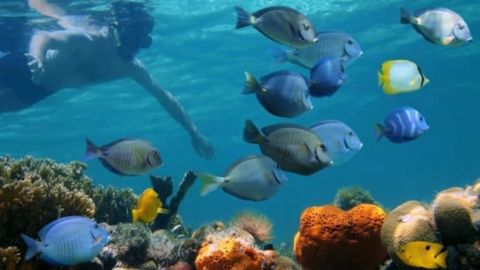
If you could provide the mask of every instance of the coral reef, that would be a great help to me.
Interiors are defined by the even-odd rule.
[[[319,207],[312,207],[305,209],[301,216],[299,232],[296,234],[294,242],[294,252],[297,260],[305,270],[347,270],[351,269],[362,270],[372,270],[377,268],[386,258],[386,251],[381,242],[380,237],[380,230],[385,218],[385,213],[381,208],[375,205],[365,204],[361,204],[346,212],[332,205],[328,205]]]
[[[16,266],[19,262],[21,258],[20,257],[20,252],[18,248],[16,247],[9,247],[5,248],[0,248],[0,269],[11,270],[15,270]]]
[[[159,198],[164,202],[164,208],[169,210],[168,214],[163,215],[159,215],[155,221],[152,226],[152,230],[165,229],[172,225],[172,219],[176,218],[178,210],[182,201],[190,187],[192,186],[194,182],[197,177],[192,171],[188,171],[184,176],[179,185],[177,193],[169,200],[167,199],[173,194],[173,185],[171,177],[161,177],[151,176],[151,180],[152,186],[157,193]]]
[[[156,264],[163,267],[172,265],[178,261],[177,250],[180,241],[176,240],[175,235],[165,230],[156,230],[150,237],[150,244],[148,248],[148,257],[155,261]]]
[[[301,267],[294,261],[290,258],[285,256],[279,256],[275,259],[274,264],[274,270],[301,270]]]
[[[341,209],[347,211],[351,209],[360,204],[374,204],[380,206],[377,202],[375,202],[373,198],[369,192],[361,187],[352,186],[350,187],[345,187],[338,190],[334,199],[333,203],[336,207]]]
[[[116,225],[111,235],[111,243],[106,247],[112,249],[116,259],[124,263],[128,266],[138,266],[147,261],[148,255],[147,249],[148,250],[150,243],[150,231],[144,224],[138,223],[130,224],[130,223]]]
[[[111,186],[106,187],[99,185],[91,189],[92,190],[86,193],[93,199],[97,209],[95,216],[96,222],[105,222],[111,225],[128,222],[132,220],[131,213],[132,206],[136,204],[137,198],[132,189],[118,189]]]
[[[254,212],[241,212],[234,217],[231,223],[231,226],[238,228],[245,231],[249,233],[254,237],[258,244],[259,244],[272,240],[272,229],[273,225],[271,221],[265,216]]]
[[[395,254],[403,245],[413,241],[425,241],[443,244],[448,250],[447,263],[448,269],[480,269],[480,236],[478,230],[480,215],[480,205],[479,201],[480,189],[479,181],[465,188],[453,187],[438,193],[430,206],[414,201],[407,202],[394,209],[387,218],[382,228],[382,240],[393,262],[388,269],[412,270],[423,269],[405,265]]]
[[[195,261],[196,270],[222,270],[226,269],[237,270],[250,270],[269,269],[273,266],[276,255],[274,251],[264,251],[256,249],[252,242],[243,240],[244,239],[240,237],[227,236],[225,237],[211,237],[204,242]]]

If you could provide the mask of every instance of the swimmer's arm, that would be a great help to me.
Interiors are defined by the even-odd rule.
[[[177,99],[168,91],[162,88],[145,67],[138,59],[133,59],[133,70],[131,76],[135,81],[149,91],[161,104],[172,118],[182,125],[189,134],[192,139],[193,146],[201,156],[210,159],[214,157],[214,151],[213,146],[209,143],[207,138],[198,130],[187,113]]]
[[[37,32],[31,39],[29,49],[29,54],[35,58],[41,66],[45,62],[46,54],[47,50],[56,50],[60,51],[71,50],[93,40],[91,36],[84,31],[79,31],[63,30],[61,31],[56,31],[52,32],[42,31]]]

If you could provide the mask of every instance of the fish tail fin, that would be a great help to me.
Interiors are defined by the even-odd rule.
[[[168,214],[169,212],[169,210],[164,208],[158,208],[157,211],[158,214]]]
[[[252,74],[248,72],[245,72],[245,81],[244,90],[243,88],[242,94],[251,94],[265,91]]]
[[[248,12],[242,8],[237,6],[236,8],[235,6],[235,11],[237,15],[236,29],[237,29],[249,26],[253,24],[254,22],[254,17]]]
[[[224,180],[224,177],[218,177],[210,174],[204,173],[197,173],[196,175],[198,176],[201,181],[201,186],[200,193],[201,191],[201,196],[204,196],[211,192],[220,187]]]
[[[247,119],[245,122],[244,130],[243,133],[243,137],[246,142],[254,144],[259,144],[265,141],[266,140],[264,136],[263,136],[255,125],[252,121]]]
[[[138,221],[138,210],[136,209],[132,209],[132,221],[134,222]]]
[[[411,24],[414,20],[413,16],[404,8],[402,6],[400,9],[400,14],[401,18],[400,23],[403,24]]]
[[[286,49],[276,46],[277,47],[273,47],[269,48],[267,52],[271,55],[275,62],[280,63],[282,63],[288,61],[289,55],[289,51]]]
[[[87,137],[86,140],[86,152],[83,158],[83,161],[87,161],[93,159],[98,158],[100,151],[98,147],[90,140]]]
[[[383,125],[379,124],[375,124],[375,129],[377,142],[378,141],[384,136],[385,129]]]
[[[25,260],[27,261],[29,260],[41,252],[40,247],[41,249],[41,243],[30,237],[24,234],[21,234],[21,236],[27,246],[27,250],[25,256]]]

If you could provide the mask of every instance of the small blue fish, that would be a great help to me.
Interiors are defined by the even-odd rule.
[[[332,160],[334,165],[340,165],[350,160],[356,153],[362,149],[363,144],[353,129],[352,129],[343,122],[335,120],[326,120],[318,123],[309,128],[317,134],[325,145],[329,156]]]
[[[162,165],[162,160],[158,151],[150,142],[138,139],[120,139],[106,145],[98,147],[88,139],[86,139],[86,153],[83,160],[85,161],[97,158],[101,161],[102,165],[112,172],[119,175],[126,175],[131,176],[140,175],[156,168]]]
[[[274,115],[284,117],[294,117],[304,113],[313,109],[310,97],[310,92],[308,88],[307,79],[302,75],[288,71],[277,71],[261,78],[259,83],[249,72],[245,72],[246,78],[243,94],[250,94],[255,93],[261,105],[269,112]]]
[[[40,253],[40,259],[50,264],[62,266],[68,266],[90,261],[99,254],[102,249],[109,241],[109,234],[105,228],[88,218],[80,216],[68,216],[56,220],[43,227],[38,233],[40,240],[39,242],[24,234],[21,235],[28,248],[24,260],[28,260]]]
[[[310,95],[317,97],[330,96],[333,94],[342,86],[346,79],[343,66],[338,59],[333,58],[329,57],[322,57],[318,62],[310,71]]]
[[[385,135],[391,142],[396,143],[401,143],[406,142],[417,139],[421,135],[426,131],[430,129],[429,128],[423,115],[419,113],[416,109],[409,107],[402,107],[392,111],[387,117],[384,121],[384,125],[376,124],[377,140],[379,140]]]

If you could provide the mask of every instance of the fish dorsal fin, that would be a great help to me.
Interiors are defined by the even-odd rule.
[[[39,238],[43,241],[44,240],[46,235],[53,227],[62,222],[66,222],[65,221],[78,219],[81,220],[88,220],[90,219],[82,216],[66,216],[68,217],[63,217],[51,222],[42,228],[38,233]]]
[[[302,75],[298,73],[287,70],[279,70],[281,71],[277,71],[264,76],[260,78],[260,81],[262,84],[271,79],[280,76],[296,76],[301,77],[306,80],[306,78]]]
[[[122,142],[135,140],[137,139],[129,138],[120,138],[122,139],[118,139],[114,141],[104,145],[99,148],[103,151],[108,149],[114,145]]]
[[[310,129],[312,129],[316,127],[328,124],[340,124],[345,125],[344,123],[338,120],[324,120],[319,122],[318,122],[311,126]]]
[[[252,14],[257,18],[271,11],[284,11],[293,12],[297,14],[301,14],[300,12],[292,8],[285,6],[271,6],[257,11],[253,13]]]
[[[310,131],[308,129],[300,125],[296,124],[287,123],[284,123],[280,124],[276,124],[265,127],[264,127],[261,129],[264,134],[268,136],[270,134],[280,129],[287,128],[294,128],[299,129],[306,130]]]
[[[239,164],[244,162],[248,160],[260,158],[261,158],[265,157],[261,155],[250,155],[245,157],[244,157],[237,160],[230,165],[225,171],[224,175],[225,177],[229,175],[234,168],[236,168]]]

